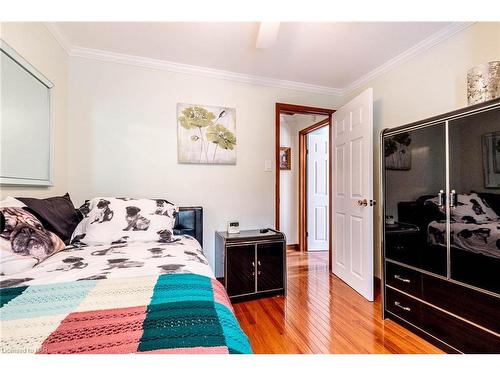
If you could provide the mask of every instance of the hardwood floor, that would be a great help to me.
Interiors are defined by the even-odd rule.
[[[248,336],[255,353],[429,353],[442,353],[442,351],[404,328],[389,320],[383,321],[381,317],[380,293],[377,293],[376,301],[372,303],[367,301],[338,278],[328,272],[327,252],[303,254],[295,251],[289,251],[287,256],[288,284],[288,297],[275,297],[234,304],[235,313],[243,329]]]

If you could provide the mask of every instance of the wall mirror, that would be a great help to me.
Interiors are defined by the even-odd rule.
[[[4,41],[0,39],[0,91],[1,95],[0,142],[0,185],[27,185],[48,186],[52,185],[52,142],[51,119],[51,90],[54,85],[34,67]]]

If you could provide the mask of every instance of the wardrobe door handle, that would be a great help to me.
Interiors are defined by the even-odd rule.
[[[397,275],[394,275],[394,279],[401,281],[405,283],[411,283],[411,280],[409,279],[404,278],[399,275],[395,274]]]
[[[440,190],[438,194],[438,205],[439,207],[443,207],[445,203],[444,202],[444,190]]]
[[[451,208],[455,208],[457,204],[457,194],[455,190],[451,190],[450,195],[450,206]]]
[[[404,306],[399,302],[395,301],[397,302],[394,302],[394,304],[395,306],[400,308],[405,311],[411,311],[411,308],[406,306]]]

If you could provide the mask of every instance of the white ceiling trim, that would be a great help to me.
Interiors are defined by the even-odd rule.
[[[343,88],[338,88],[277,79],[210,68],[179,63],[156,59],[76,46],[71,45],[55,23],[44,23],[48,30],[67,53],[71,56],[135,66],[146,68],[227,80],[251,84],[295,90],[300,91],[340,97],[348,94],[410,59],[422,53],[472,25],[475,22],[460,22],[447,26],[368,73],[362,76],[355,81]]]
[[[221,79],[245,83],[273,87],[302,91],[333,96],[341,96],[345,93],[340,89],[298,82],[276,79],[265,77],[203,67],[144,57],[130,55],[100,50],[81,47],[74,47],[69,51],[70,56],[85,58],[108,62],[130,65],[159,70],[163,70],[171,72],[189,74],[212,78]]]
[[[473,22],[461,22],[452,24],[440,30],[388,61],[377,68],[359,78],[355,81],[348,85],[343,89],[346,94],[359,88],[377,77],[382,75],[397,66],[426,51],[438,44],[446,40],[457,33],[469,27],[475,23]]]
[[[55,23],[49,22],[44,23],[45,26],[52,35],[67,54],[69,55],[72,48],[71,44],[69,42],[66,37],[62,34],[60,30]]]

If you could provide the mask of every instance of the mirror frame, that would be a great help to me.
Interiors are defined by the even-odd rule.
[[[0,185],[37,186],[53,186],[53,156],[54,152],[53,143],[52,94],[52,90],[55,85],[38,70],[2,39],[0,39],[0,53],[4,53],[13,60],[29,74],[35,78],[47,88],[48,100],[48,110],[49,138],[50,142],[49,149],[49,174],[47,179],[35,179],[27,177],[17,176],[15,177],[3,176],[0,170]]]

